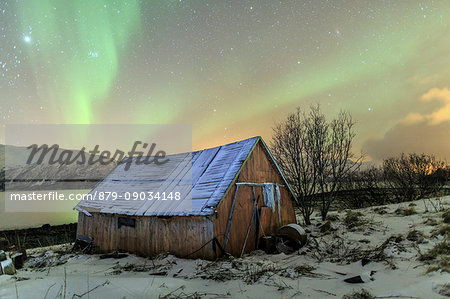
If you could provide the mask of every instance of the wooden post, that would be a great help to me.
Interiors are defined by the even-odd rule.
[[[243,253],[244,253],[250,230],[254,219],[256,215],[256,210],[258,202],[258,199],[255,199],[254,186],[252,186],[252,190],[253,196],[254,205],[252,215],[248,228],[244,242],[240,257],[242,257]]]
[[[276,183],[275,186],[275,190],[276,194],[279,193],[280,195],[278,199],[278,213],[279,223],[279,227],[283,226],[282,225],[281,212],[281,203],[280,205],[281,199],[281,190],[280,192],[279,187]]]
[[[236,188],[232,205],[229,218],[227,225],[226,233],[225,233],[223,249],[226,251],[229,235],[232,219],[233,214],[236,200],[238,190],[239,186],[240,185],[236,184]]]

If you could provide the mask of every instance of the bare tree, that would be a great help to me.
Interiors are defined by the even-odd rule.
[[[314,171],[314,167],[311,156],[308,152],[308,137],[307,126],[308,118],[298,107],[295,113],[290,114],[283,122],[276,125],[273,131],[273,138],[270,145],[271,150],[283,172],[287,180],[294,192],[303,217],[307,225],[311,224],[310,217],[314,210],[313,196],[316,190],[316,181],[317,177]]]
[[[346,176],[342,189],[344,190],[340,196],[340,201],[341,207],[353,209],[356,208],[362,208],[375,205],[382,205],[389,202],[389,193],[385,187],[382,168],[373,166],[368,169],[359,171]]]
[[[341,112],[336,119],[328,123],[319,106],[311,106],[308,115],[299,109],[288,116],[286,120],[275,126],[271,147],[273,153],[295,193],[306,224],[310,224],[310,217],[315,207],[315,198],[320,198],[321,219],[325,220],[329,209],[337,191],[341,190],[344,182],[344,177],[357,170],[360,164],[362,157],[353,162],[349,160],[355,157],[351,152],[353,139],[355,135],[353,130],[354,124],[349,113]]]
[[[445,185],[447,178],[449,167],[445,161],[437,160],[434,156],[425,154],[418,154],[414,153],[407,155],[403,153],[398,157],[391,157],[383,161],[383,172],[385,177],[385,181],[391,191],[397,202],[406,201],[411,201],[436,195]]]
[[[323,119],[314,130],[318,132],[315,136],[321,140],[320,142],[324,144],[323,148],[317,148],[316,151],[324,151],[318,156],[322,160],[317,165],[319,176],[318,185],[319,183],[319,196],[321,203],[320,209],[322,219],[324,221],[332,203],[336,198],[336,193],[343,189],[345,178],[359,170],[363,156],[361,155],[356,158],[352,151],[352,144],[355,136],[354,127],[355,123],[347,112],[340,112],[337,118],[333,119],[327,126],[324,115],[320,111],[319,107],[311,108],[311,113],[312,119]]]

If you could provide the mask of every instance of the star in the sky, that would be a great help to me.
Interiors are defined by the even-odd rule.
[[[97,58],[99,56],[97,51],[89,51],[88,57],[91,58]]]

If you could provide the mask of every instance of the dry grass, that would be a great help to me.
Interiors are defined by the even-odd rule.
[[[184,290],[187,286],[183,285],[164,295],[160,295],[159,294],[158,299],[199,299],[207,297],[208,298],[226,298],[231,296],[229,292],[224,294],[220,293],[211,293],[201,292],[185,293]]]
[[[427,218],[423,221],[423,225],[424,224],[431,226],[435,226],[438,225],[438,222],[433,218]]]
[[[445,223],[449,224],[450,222],[450,209],[446,209],[443,213],[442,216],[444,224]]]
[[[293,279],[296,279],[302,276],[311,277],[321,277],[321,275],[313,272],[316,268],[312,266],[307,264],[302,264],[304,265],[300,265],[293,267],[295,268],[289,268],[282,270],[277,274],[280,276],[285,277]]]
[[[373,211],[381,215],[386,214],[388,213],[387,208],[384,206],[379,206],[381,207],[377,207],[373,209]]]
[[[327,220],[329,221],[327,221],[323,224],[320,227],[320,232],[323,233],[330,233],[330,232],[332,229],[331,225],[331,221]]]
[[[442,255],[449,255],[450,251],[450,241],[446,240],[442,241],[443,242],[438,243],[432,248],[427,252],[419,257],[419,260],[423,261],[427,261],[434,260],[438,257]]]
[[[450,264],[448,260],[449,259],[440,259],[437,263],[432,265],[428,267],[427,272],[428,273],[432,272],[439,271],[450,273]]]
[[[361,212],[356,212],[351,210],[347,210],[343,220],[343,224],[349,228],[349,229],[363,225],[365,222],[362,216],[363,216]]]
[[[345,295],[341,298],[344,299],[376,299],[377,297],[370,294],[370,292],[364,289],[359,290],[361,291],[355,291],[350,294]]]
[[[423,233],[414,229],[410,231],[409,231],[406,237],[407,240],[414,242],[420,243],[424,241],[424,237]]]
[[[253,265],[249,267],[249,268],[246,275],[245,275],[243,280],[248,284],[252,284],[257,282],[262,278],[264,277],[269,278],[279,271],[279,269],[274,266],[263,266]]]
[[[450,225],[446,224],[437,227],[431,231],[431,236],[433,237],[437,237],[438,235],[445,236],[449,236],[450,234]]]
[[[399,207],[394,213],[400,216],[408,216],[412,215],[417,214],[417,212],[414,207],[403,208]]]
[[[328,214],[326,218],[327,222],[328,221],[334,222],[339,220],[340,219],[338,214]]]

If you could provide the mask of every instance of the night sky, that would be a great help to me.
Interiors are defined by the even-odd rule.
[[[356,151],[362,150],[375,160],[403,151],[436,153],[441,158],[450,159],[450,1],[263,1],[63,1],[0,1],[0,88],[2,125],[15,123],[114,124],[181,123],[192,124],[194,149],[200,149],[258,135],[269,141],[274,123],[281,120],[298,106],[306,108],[313,103],[318,103],[330,118],[342,109],[349,111],[357,122]],[[0,140],[4,143],[4,128]]]

